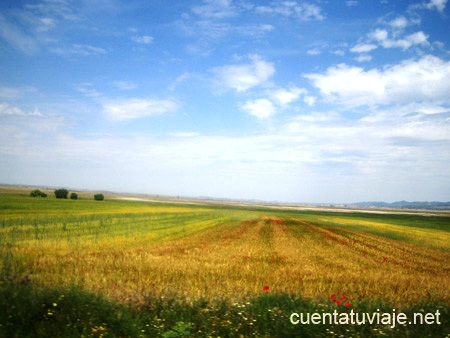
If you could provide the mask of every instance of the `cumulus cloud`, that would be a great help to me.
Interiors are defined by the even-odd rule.
[[[303,99],[303,102],[309,106],[311,107],[314,106],[315,102],[316,102],[316,98],[315,96],[305,95]]]
[[[366,70],[362,68],[341,64],[335,67],[331,67],[324,73],[314,73],[305,75],[320,91],[325,98],[338,103],[351,106],[390,104],[425,101],[434,101],[450,103],[450,99],[448,95],[450,91],[450,62],[428,55],[418,60],[407,60],[395,65],[388,66],[382,69],[372,69]]]
[[[438,12],[443,12],[445,8],[447,1],[448,0],[431,0],[427,3],[423,3],[423,5],[426,9],[435,10],[440,11]]]
[[[407,27],[409,22],[408,19],[403,16],[400,16],[390,21],[389,24],[392,28],[396,29],[401,30]]]
[[[267,97],[254,100],[248,100],[245,104],[241,106],[241,109],[258,118],[259,119],[268,119],[278,112],[289,108],[290,104],[300,99],[301,95],[304,95],[303,100],[309,107],[315,104],[315,97],[306,95],[309,92],[305,89],[294,86],[289,88],[285,88],[273,89],[266,91]]]
[[[129,99],[106,100],[102,102],[103,108],[103,113],[111,119],[119,121],[143,118],[146,117],[163,114],[174,111],[178,109],[178,105],[174,100],[149,99],[131,98]]]
[[[354,53],[367,53],[377,48],[378,48],[377,45],[365,43],[361,43],[363,44],[358,44],[351,48],[350,51]]]
[[[275,68],[273,64],[264,60],[258,55],[250,55],[249,58],[250,63],[223,66],[215,68],[213,71],[216,75],[216,79],[222,86],[222,84],[239,92],[245,91],[253,87],[260,85],[268,80],[275,72]]]
[[[359,63],[371,59],[368,53],[380,47],[387,49],[399,48],[405,51],[414,47],[425,47],[430,45],[429,39],[429,35],[422,31],[418,31],[407,34],[405,32],[408,27],[420,23],[420,17],[410,10],[408,18],[402,15],[400,15],[388,20],[382,19],[378,22],[383,25],[383,27],[374,29],[368,33],[364,39],[360,40],[357,44],[350,48],[351,53],[365,54],[357,57],[356,59]]]
[[[371,56],[367,54],[373,50],[378,48],[378,46],[374,44],[368,43],[360,43],[351,48],[350,51],[354,53],[358,53],[359,55],[354,59],[358,62],[366,62],[372,60]]]
[[[255,99],[257,100],[247,101],[242,107],[242,109],[252,115],[260,119],[266,119],[272,116],[276,111],[274,104],[269,100],[267,99]]]
[[[387,48],[401,48],[405,50],[413,46],[418,45],[428,45],[428,35],[421,31],[416,32],[412,34],[408,35],[403,38],[396,39],[394,38],[390,38],[387,30],[383,29],[377,29],[368,35],[372,40],[378,42],[382,47]]]
[[[362,54],[358,55],[355,59],[356,61],[361,63],[364,62],[370,61],[372,60],[372,56],[365,54]]]
[[[275,90],[270,93],[270,97],[278,104],[282,106],[285,106],[299,99],[300,95],[307,93],[306,89],[295,87],[288,88],[290,89],[283,88]]]

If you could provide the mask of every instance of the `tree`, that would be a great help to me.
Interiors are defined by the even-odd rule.
[[[78,194],[73,192],[72,192],[70,196],[70,200],[71,199],[75,200],[78,199]]]
[[[60,198],[67,199],[68,197],[68,193],[70,192],[66,189],[58,189],[54,191],[55,196],[56,198]]]
[[[47,197],[47,195],[48,194],[44,193],[38,189],[36,189],[34,190],[30,193],[31,198],[32,197]]]
[[[102,194],[95,194],[94,197],[95,200],[100,201],[104,200],[104,195]]]

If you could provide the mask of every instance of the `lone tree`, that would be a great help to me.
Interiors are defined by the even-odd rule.
[[[102,194],[95,194],[94,197],[95,200],[100,201],[104,200],[104,195]]]
[[[58,189],[54,191],[55,196],[56,198],[60,198],[67,199],[68,197],[68,193],[70,192],[66,189]]]
[[[30,193],[31,198],[32,197],[47,197],[47,195],[48,194],[44,193],[38,189],[36,189],[34,190]]]
[[[70,199],[76,200],[77,198],[78,200],[78,194],[74,192],[73,191],[70,195]]]

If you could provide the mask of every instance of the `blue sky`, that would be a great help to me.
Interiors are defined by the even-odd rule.
[[[342,203],[372,200],[450,200],[450,10],[446,0],[402,1],[341,1],[169,0],[135,1],[113,0],[28,0],[0,2],[0,183],[45,185],[181,196],[202,196],[318,203]]]

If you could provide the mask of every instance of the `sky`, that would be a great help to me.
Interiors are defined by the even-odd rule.
[[[450,201],[450,12],[447,0],[394,1],[282,0],[267,1],[257,0],[3,0],[0,6],[0,183],[7,183],[191,197],[208,197],[304,203],[350,203],[360,201]]]

